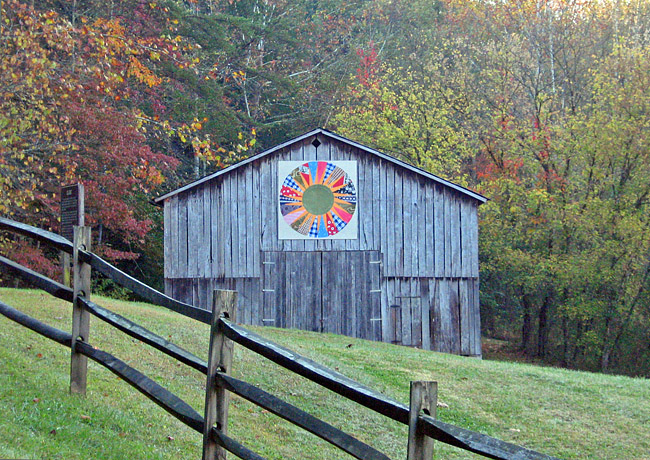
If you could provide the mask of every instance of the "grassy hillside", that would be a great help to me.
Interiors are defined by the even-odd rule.
[[[438,409],[439,419],[566,459],[650,459],[650,380],[609,376],[519,364],[465,358],[330,335],[266,328],[256,330],[269,338],[399,400],[407,403],[409,380],[438,380],[439,401],[449,406]],[[147,458],[152,459],[200,458],[201,438],[102,367],[90,362],[88,397],[68,396],[69,350],[0,317],[0,458],[97,459]],[[331,422],[397,459],[405,457],[406,428],[288,373],[237,346],[233,373]],[[346,457],[314,437],[235,396],[231,405],[230,435],[269,459],[334,459]],[[205,376],[163,356],[151,348],[112,329],[92,317],[90,342],[120,357],[175,392],[202,413]],[[208,327],[158,307],[94,298],[99,303],[155,331],[205,359],[207,355]],[[0,289],[0,300],[61,329],[70,330],[71,306],[39,291]],[[436,459],[473,459],[478,457],[437,443]]]

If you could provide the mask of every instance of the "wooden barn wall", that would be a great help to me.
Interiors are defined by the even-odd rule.
[[[393,277],[478,278],[478,257],[477,204],[473,199],[379,158],[338,142],[324,142],[317,150],[310,142],[305,141],[166,200],[165,207],[165,277],[170,278],[231,278],[260,277],[262,251],[380,251],[383,257],[383,275]],[[278,235],[277,191],[277,160],[358,160],[358,238],[354,240],[279,240]]]
[[[472,356],[481,356],[480,319],[478,296],[478,279],[469,279],[447,278],[443,279],[427,278],[383,278],[382,283],[382,341],[444,352]]]
[[[240,320],[246,324],[282,326],[287,320],[277,303],[274,311],[270,311],[267,299],[272,295],[264,285],[265,258],[285,252],[305,253],[350,252],[351,260],[356,260],[352,252],[373,251],[381,263],[380,303],[370,315],[356,310],[355,317],[334,326],[332,331],[383,341],[466,355],[480,355],[480,320],[478,308],[478,225],[476,200],[378,157],[337,141],[321,137],[322,144],[316,149],[308,139],[167,199],[164,207],[166,292],[175,298],[207,309],[211,304],[212,290],[216,288],[235,289],[240,292]],[[278,189],[277,162],[285,160],[357,160],[358,220],[358,238],[354,240],[279,240],[278,232],[277,193]],[[297,324],[293,327],[313,329],[314,324]]]
[[[319,291],[330,283],[315,284],[298,296],[292,294],[290,289],[280,290],[278,284],[269,283],[269,279],[249,278],[201,279],[191,278],[166,280],[166,293],[177,299],[208,310],[212,304],[213,289],[231,289],[239,292],[238,321],[246,324],[275,326],[327,332],[469,356],[481,356],[480,317],[478,297],[479,287],[477,279],[384,278],[379,281],[379,276],[372,276],[367,279],[368,288],[353,295],[338,289]],[[272,253],[270,258],[274,263],[270,271],[291,277],[310,277],[314,274],[298,268],[293,257],[293,266],[279,253]],[[322,295],[322,311],[314,310],[314,300]],[[358,273],[362,273],[365,265],[357,262]],[[296,253],[297,257],[307,257],[307,253]],[[354,286],[365,285],[363,279]],[[336,300],[327,296],[340,296]],[[376,288],[380,284],[380,293]]]
[[[243,323],[251,325],[264,325],[261,304],[262,293],[259,278],[230,278],[216,279],[194,278],[165,279],[165,289],[166,293],[176,299],[210,311],[213,300],[213,291],[217,289],[238,290],[238,304],[237,321]]]

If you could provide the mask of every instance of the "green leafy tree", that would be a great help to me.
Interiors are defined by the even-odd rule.
[[[380,63],[376,49],[372,44],[367,51],[359,50],[360,64],[356,77],[350,85],[349,94],[342,102],[341,108],[332,120],[335,129],[342,134],[361,141],[419,167],[440,175],[466,184],[467,165],[471,162],[470,133],[465,130],[460,120],[461,115],[469,110],[469,100],[461,87],[455,87],[441,70],[453,58],[445,57],[443,53],[435,53],[427,63],[420,65],[418,72],[412,67],[394,67]]]

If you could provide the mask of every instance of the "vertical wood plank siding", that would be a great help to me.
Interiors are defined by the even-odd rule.
[[[179,224],[178,225],[179,232],[178,245],[178,275],[188,273],[188,195],[183,196],[179,196],[178,203]]]
[[[164,206],[163,214],[164,230],[165,228],[163,242],[164,240],[164,246],[163,250],[164,254],[164,276],[165,280],[171,278],[172,278],[171,261],[172,263],[171,249],[172,251],[171,236],[171,232],[166,230],[171,228],[171,206],[169,205],[170,199],[167,199]]]
[[[213,263],[212,248],[213,243],[212,238],[211,224],[212,216],[212,198],[211,189],[204,185],[201,190],[203,203],[202,220],[203,245],[199,250],[199,254],[201,254],[202,263],[200,272],[203,278],[211,278],[212,274],[212,267]]]
[[[236,289],[239,293],[240,321],[249,324],[297,328],[337,333],[389,342],[398,338],[401,344],[466,355],[481,356],[478,286],[478,202],[473,198],[343,142],[320,136],[321,145],[315,148],[310,137],[166,199],[164,203],[165,289],[170,296],[209,309],[213,289]],[[277,162],[288,160],[357,160],[358,236],[357,240],[279,240],[278,235],[277,195],[279,190]]]

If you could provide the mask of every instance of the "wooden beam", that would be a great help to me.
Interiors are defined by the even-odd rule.
[[[206,387],[203,447],[203,460],[210,460],[215,459],[226,460],[226,449],[220,446],[211,433],[215,423],[217,431],[227,435],[228,402],[229,403],[228,391],[217,383],[217,373],[230,374],[231,370],[234,342],[227,338],[223,331],[220,319],[223,318],[235,322],[237,299],[237,291],[214,290],[209,353],[207,379]]]
[[[79,298],[79,302],[92,314],[130,336],[135,338],[155,348],[181,362],[207,375],[207,363],[197,357],[191,353],[170,342],[164,338],[131,321],[84,298]]]
[[[105,261],[95,254],[80,250],[79,257],[83,262],[90,264],[92,268],[150,302],[189,317],[206,324],[210,324],[210,312],[178,301],[156,290],[134,278]],[[73,250],[73,245],[70,241],[55,233],[5,218],[0,217],[0,229],[17,233],[34,239],[55,249],[72,254]]]
[[[350,400],[354,401],[402,424],[408,424],[409,412],[408,407],[349,378],[335,371],[322,366],[313,361],[268,340],[242,327],[227,321],[222,321],[225,334],[235,342],[285,368],[314,382]],[[479,433],[439,421],[429,415],[420,415],[423,432],[438,441],[497,460],[556,460],[556,458]]]
[[[90,251],[91,241],[91,227],[75,226],[74,231],[73,256],[73,309],[70,378],[70,393],[86,395],[87,381],[87,357],[76,350],[77,341],[88,342],[89,336],[90,315],[79,302],[79,297],[90,299],[91,281],[91,269],[90,265],[80,260],[80,250]]]
[[[426,435],[421,428],[421,422],[419,418],[422,413],[431,416],[435,418],[437,403],[437,382],[423,381],[415,381],[410,384],[409,430],[408,441],[407,460],[432,460],[434,452],[434,440]]]
[[[328,442],[359,460],[391,460],[386,455],[350,435],[280,399],[248,383],[218,372],[217,378],[221,386],[257,405]]]
[[[176,300],[156,290],[134,278],[105,261],[93,253],[80,251],[82,260],[90,264],[92,268],[101,273],[123,287],[128,289],[152,303],[166,308],[206,324],[210,324],[211,313],[207,310],[202,309]]]
[[[117,358],[106,352],[95,348],[87,342],[77,342],[76,347],[78,352],[90,358],[99,364],[105,367],[166,411],[191,428],[199,432],[203,432],[203,419],[194,409],[177,396]],[[70,347],[72,342],[72,334],[53,327],[23,313],[0,301],[0,314],[37,333],[65,346]]]
[[[69,302],[73,302],[73,293],[72,289],[46,277],[34,271],[12,261],[4,257],[0,256],[0,266],[8,272],[30,283],[36,287],[45,291],[58,298]]]

